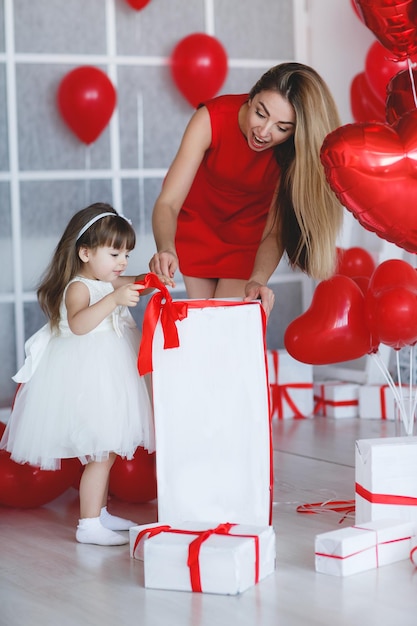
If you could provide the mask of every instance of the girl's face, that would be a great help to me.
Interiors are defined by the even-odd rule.
[[[122,274],[126,269],[130,251],[125,248],[117,249],[110,246],[101,246],[95,249],[92,249],[84,247],[80,248],[79,256],[83,262],[82,275],[87,278],[108,282],[112,282]]]
[[[248,101],[246,111],[241,117],[240,126],[242,131],[247,138],[248,146],[257,153],[273,147],[286,141],[295,131],[295,125],[296,119],[295,112],[291,104],[281,95],[272,91],[262,91]]]

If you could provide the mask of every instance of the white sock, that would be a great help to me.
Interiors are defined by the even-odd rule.
[[[109,545],[123,545],[129,542],[129,539],[122,536],[103,526],[99,517],[94,518],[84,518],[79,520],[76,532],[76,540],[81,543],[111,546]]]
[[[106,506],[102,508],[100,514],[100,520],[102,525],[106,528],[115,531],[130,530],[128,529],[138,524],[130,520],[115,516],[109,513]]]

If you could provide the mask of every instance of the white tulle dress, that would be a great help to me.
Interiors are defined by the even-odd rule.
[[[74,335],[68,327],[66,307],[63,301],[61,308],[60,334],[52,334],[48,323],[28,340],[25,347],[27,356],[24,365],[13,378],[20,384],[14,406],[0,445],[11,453],[11,458],[18,463],[27,463],[46,469],[58,469],[62,458],[78,457],[82,463],[105,460],[112,451],[130,460],[139,445],[151,451],[155,450],[152,408],[145,380],[138,375],[137,358],[140,333],[127,307],[119,307],[89,334]],[[110,283],[75,277],[86,285],[90,292],[90,306],[114,290]]]

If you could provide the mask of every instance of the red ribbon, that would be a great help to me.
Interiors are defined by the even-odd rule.
[[[279,354],[277,350],[271,351],[274,373],[276,383],[270,384],[271,397],[272,403],[271,416],[275,415],[276,411],[278,414],[278,419],[283,419],[284,415],[284,403],[285,401],[293,413],[293,417],[302,419],[306,417],[292,399],[288,391],[290,389],[313,389],[313,383],[290,383],[282,385],[278,384],[279,372]]]
[[[317,514],[329,511],[339,513],[345,513],[338,523],[342,523],[348,515],[355,512],[355,500],[328,500],[330,501],[303,504],[298,506],[296,510],[298,513],[311,514]]]
[[[190,578],[192,591],[197,592],[202,592],[201,578],[199,560],[201,545],[211,536],[215,534],[220,535],[229,535],[231,529],[237,524],[225,523],[219,525],[215,528],[202,531],[179,529],[174,529],[167,525],[163,525],[145,529],[139,533],[136,539],[133,550],[134,556],[137,546],[146,535],[148,539],[158,534],[165,532],[179,534],[198,535],[189,545],[187,565],[190,571]],[[259,535],[235,534],[234,532],[232,536],[254,539],[255,551],[255,585],[259,582]]]
[[[146,308],[143,321],[142,338],[138,358],[138,368],[141,376],[152,372],[152,345],[156,326],[160,317],[164,338],[164,349],[179,348],[179,339],[176,323],[188,317],[188,308],[236,306],[251,304],[243,301],[215,300],[199,300],[173,301],[167,288],[154,273],[148,273],[143,280],[137,282],[148,288],[155,288],[161,292],[152,296]],[[266,318],[263,308],[261,307],[264,336],[266,328]]]
[[[277,411],[278,415],[278,419],[283,419],[284,415],[284,403],[286,402],[292,412],[294,418],[303,419],[306,417],[296,405],[289,393],[288,389],[312,389],[312,384],[308,383],[292,383],[284,385],[272,384],[270,386],[272,401],[272,417]]]
[[[386,494],[375,494],[367,490],[362,486],[356,482],[355,489],[357,494],[368,501],[374,504],[400,505],[413,506],[417,506],[417,497],[405,496]]]
[[[386,418],[387,420],[386,402],[385,395],[385,391],[388,387],[388,385],[384,385],[380,387],[380,396],[381,414],[381,418],[385,420]]]

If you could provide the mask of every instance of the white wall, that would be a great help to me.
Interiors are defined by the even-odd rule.
[[[343,125],[353,121],[350,108],[350,86],[353,78],[357,73],[364,71],[366,55],[371,45],[376,39],[372,32],[361,22],[355,13],[350,0],[294,0],[294,11],[297,25],[296,40],[296,53],[300,61],[310,64],[321,74],[328,84],[335,98],[338,105]]]

